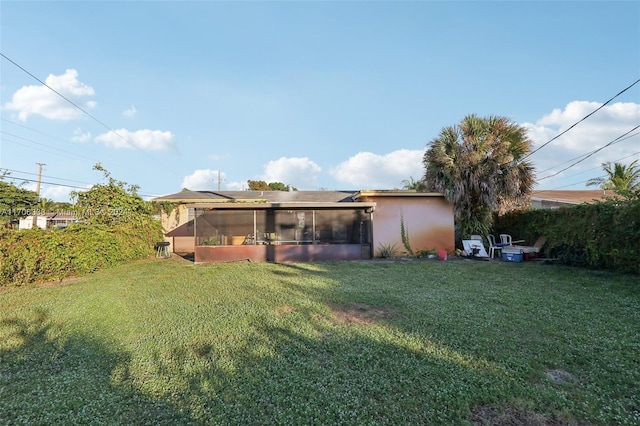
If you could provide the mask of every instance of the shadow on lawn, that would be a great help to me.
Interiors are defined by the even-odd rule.
[[[246,324],[246,338],[235,340],[238,336],[221,336],[214,333],[199,338],[188,344],[165,348],[153,355],[153,376],[165,383],[175,383],[173,402],[192,414],[199,423],[228,424],[461,424],[471,420],[470,406],[488,407],[476,424],[493,424],[491,415],[498,412],[504,421],[516,417],[503,415],[506,409],[532,425],[557,424],[552,420],[547,423],[545,415],[511,406],[501,409],[500,402],[516,394],[536,400],[535,389],[507,377],[490,363],[473,359],[436,343],[414,344],[410,341],[395,340],[401,329],[382,338],[375,338],[368,327],[378,327],[395,315],[393,311],[362,305],[335,304],[331,313],[289,305],[277,311],[275,318],[256,318]]]
[[[147,364],[143,367],[133,361],[130,355],[91,335],[60,336],[61,325],[51,322],[45,311],[35,312],[29,319],[13,318],[0,320],[0,336],[7,336],[9,349],[0,349],[0,423],[81,424],[98,423],[113,424],[460,424],[473,420],[469,406],[489,407],[515,395],[531,399],[540,408],[547,402],[534,394],[536,389],[506,377],[489,363],[460,354],[437,342],[411,341],[410,331],[392,327],[396,313],[393,308],[332,300],[335,293],[324,287],[310,288],[285,279],[296,270],[333,279],[329,267],[290,265],[278,270],[278,278],[284,280],[290,292],[282,296],[284,306],[273,314],[257,314],[248,319],[241,333],[225,335],[219,330],[199,323],[203,330],[186,342],[178,335],[142,354]],[[497,415],[490,409],[484,409],[474,418],[478,424],[489,424]],[[158,391],[157,396],[145,395],[138,386],[147,386]],[[329,310],[305,302],[308,298],[325,303]],[[531,418],[528,412],[515,409],[516,414]],[[528,424],[548,424],[542,421]]]
[[[0,318],[0,334],[4,341],[0,354],[0,424],[192,424],[191,418],[175,409],[172,405],[143,395],[128,384],[129,376],[128,368],[130,360],[128,355],[108,347],[105,343],[87,335],[52,337],[58,335],[61,327],[49,321],[47,313],[39,309],[29,318]]]

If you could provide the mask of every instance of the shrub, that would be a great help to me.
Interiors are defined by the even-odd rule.
[[[543,249],[545,255],[565,264],[600,269],[606,269],[623,272],[640,274],[640,263],[637,259],[640,255],[640,193],[636,193],[626,199],[618,198],[592,204],[585,204],[553,210],[533,210],[510,213],[496,220],[496,233],[508,233],[531,242],[541,235],[549,237]]]
[[[88,273],[123,262],[151,256],[154,252],[154,243],[162,239],[162,230],[160,222],[154,218],[151,203],[144,201],[137,193],[137,187],[113,179],[106,170],[98,164],[93,169],[103,172],[109,183],[102,185],[95,185],[89,190],[71,194],[77,200],[74,208],[76,215],[84,223],[72,225],[62,230],[45,231],[38,228],[20,231],[4,230],[0,232],[0,285],[21,284],[50,280],[60,280],[66,277]]]
[[[387,245],[380,244],[379,248],[378,249],[378,257],[383,258],[393,258],[397,257],[397,246],[394,244],[385,244]]]
[[[137,227],[126,225],[111,227],[96,225],[74,224],[63,230],[47,231],[37,228],[20,231],[4,231],[0,245],[0,286],[25,284],[53,280],[61,280],[70,276],[81,275],[128,261],[148,257],[154,254],[154,243],[163,237],[159,223],[144,227]]]

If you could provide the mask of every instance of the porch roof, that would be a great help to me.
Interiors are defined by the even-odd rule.
[[[186,208],[192,208],[210,210],[216,209],[255,210],[275,209],[290,210],[310,210],[333,209],[366,209],[375,208],[376,202],[289,202],[281,203],[259,202],[231,202],[223,203],[219,202],[217,203],[187,203]]]
[[[189,204],[212,203],[314,203],[320,204],[331,203],[353,202],[358,193],[357,191],[220,191],[216,192],[210,191],[184,191],[177,193],[155,198],[151,201],[161,202],[165,201]]]

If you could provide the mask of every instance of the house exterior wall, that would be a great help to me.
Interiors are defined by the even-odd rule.
[[[19,220],[19,225],[18,230],[28,229],[32,229],[34,227],[33,220],[33,216],[28,216]],[[47,229],[47,218],[44,216],[37,216],[36,221],[36,226],[42,229]]]
[[[402,240],[401,231],[401,221],[403,221],[410,246],[414,252],[421,250],[445,250],[452,253],[455,248],[455,236],[453,207],[443,196],[390,196],[365,196],[361,198],[365,201],[371,201],[377,203],[373,218],[373,248],[375,256],[381,246],[394,245],[399,252],[407,252]]]
[[[190,253],[194,252],[195,246],[195,238],[192,226],[188,226],[189,218],[189,212],[185,204],[179,204],[168,214],[163,211],[161,214],[161,223],[165,234],[182,226],[184,231],[175,236],[171,236],[165,235],[164,240],[170,243],[169,248],[169,252],[182,253]]]
[[[196,246],[195,251],[195,263],[207,263],[241,261],[263,262],[267,261],[278,262],[333,261],[369,259],[368,249],[364,251],[361,244],[306,244],[302,245],[253,245],[231,246]]]
[[[186,204],[178,204],[170,214],[162,214],[162,223],[172,252],[193,252],[197,262],[230,261],[247,259],[253,261],[285,261],[366,259],[377,255],[381,246],[394,245],[399,253],[407,252],[402,240],[401,227],[403,222],[410,246],[414,253],[424,250],[445,250],[452,253],[455,248],[453,207],[441,194],[394,190],[390,191],[361,191],[357,196],[357,201],[368,206],[358,208],[354,205],[354,212],[365,216],[353,218],[348,217],[350,208],[341,207],[336,211],[319,203],[312,206],[279,208],[263,207],[273,215],[272,220],[265,219],[261,208],[252,212],[249,228],[238,231],[238,224],[228,220],[228,216],[244,225],[245,219],[243,215],[244,208],[235,210],[238,206],[222,205],[214,210],[227,211],[209,219],[203,216],[211,207],[196,208],[191,217]],[[341,239],[336,224],[345,221],[353,225],[351,230],[347,225],[347,239]],[[233,235],[241,235],[244,242],[234,245]],[[267,230],[279,237],[274,240],[266,240]],[[296,218],[292,223],[287,222],[287,217],[293,214]],[[304,231],[299,237],[295,231],[299,228]],[[294,226],[288,235],[286,226]],[[191,203],[191,207],[197,207],[198,203]]]

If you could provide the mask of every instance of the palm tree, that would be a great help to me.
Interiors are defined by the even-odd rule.
[[[402,181],[403,185],[403,189],[421,191],[425,189],[425,184],[423,180],[417,180],[417,181],[412,177],[410,177],[408,181],[406,179]]]
[[[603,170],[607,173],[607,177],[599,177],[591,179],[585,184],[588,186],[598,185],[604,190],[610,189],[619,192],[623,192],[640,190],[640,165],[637,165],[638,160],[635,160],[628,166],[615,162],[613,165],[609,162],[602,164]]]
[[[474,234],[486,235],[492,226],[494,211],[503,211],[513,205],[521,205],[527,202],[532,188],[535,182],[533,167],[528,161],[521,161],[531,151],[531,141],[527,135],[526,129],[504,117],[491,116],[486,118],[468,115],[457,125],[443,128],[438,137],[431,141],[423,160],[426,170],[424,181],[428,189],[444,193],[445,197],[454,205],[457,230],[459,236]]]

